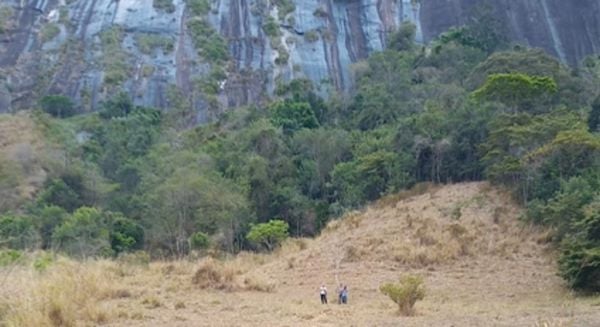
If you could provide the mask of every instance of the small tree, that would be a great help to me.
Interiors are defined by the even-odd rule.
[[[406,275],[401,278],[399,284],[388,283],[380,286],[380,291],[387,296],[398,305],[400,314],[407,316],[411,315],[415,312],[413,308],[416,302],[423,299],[425,295],[425,289],[423,285],[423,277],[411,275]]]
[[[265,223],[254,225],[252,225],[251,229],[247,235],[247,239],[252,242],[256,244],[265,246],[269,252],[271,251],[283,241],[288,237],[288,232],[289,226],[287,222],[280,220],[271,220],[267,223]]]
[[[208,235],[202,232],[193,233],[189,240],[190,244],[190,248],[194,250],[203,250],[208,248],[210,244],[210,240]]]
[[[40,105],[43,110],[52,116],[62,118],[69,117],[75,114],[75,106],[71,99],[67,97],[59,95],[51,95],[43,97],[40,101]]]

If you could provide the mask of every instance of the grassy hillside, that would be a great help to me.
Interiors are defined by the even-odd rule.
[[[31,115],[24,113],[16,115],[0,115],[0,212],[18,208],[27,201],[33,199],[36,192],[43,186],[49,171],[56,160],[60,160],[60,153],[57,148],[53,147],[45,140]]]
[[[450,324],[464,326],[592,326],[600,323],[597,297],[575,298],[557,275],[554,253],[550,249],[547,231],[524,225],[517,219],[521,212],[508,195],[483,183],[468,183],[439,187],[422,185],[410,191],[389,196],[359,212],[353,212],[329,224],[318,238],[290,240],[273,254],[241,254],[233,258],[159,262],[148,262],[145,256],[127,255],[116,261],[94,261],[76,262],[62,258],[51,259],[40,254],[0,269],[0,315],[8,326],[57,326],[105,324],[111,326],[226,326],[237,325],[266,326],[368,326],[446,326]],[[427,293],[425,299],[416,305],[416,316],[399,317],[394,304],[377,290],[382,283],[396,280],[405,272],[424,276]],[[324,282],[333,295],[336,283],[346,283],[350,289],[349,305],[345,306],[335,304],[321,305],[318,299],[318,286]]]

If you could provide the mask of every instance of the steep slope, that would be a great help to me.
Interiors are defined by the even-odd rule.
[[[403,21],[412,21],[417,27],[417,40],[426,43],[450,27],[470,21],[478,8],[487,5],[513,41],[543,48],[565,61],[574,64],[585,56],[600,51],[599,2],[592,0],[570,1],[548,0],[511,1],[507,0],[484,2],[473,0],[434,1],[396,0],[285,0],[277,1],[253,0],[156,0],[151,1],[129,0],[81,0],[69,1],[47,0],[5,0],[0,5],[0,112],[30,107],[38,96],[50,93],[65,94],[77,100],[83,110],[94,110],[99,102],[118,89],[124,89],[130,93],[137,104],[162,108],[180,105],[190,106],[196,110],[198,122],[209,120],[225,108],[259,102],[272,92],[277,82],[302,77],[308,78],[320,86],[322,95],[333,89],[343,90],[351,87],[350,64],[385,46],[389,33]],[[214,62],[214,55],[222,56],[219,37],[223,42],[228,62]],[[214,73],[214,67],[224,68],[224,72]],[[212,86],[205,88],[200,81],[207,82]]]

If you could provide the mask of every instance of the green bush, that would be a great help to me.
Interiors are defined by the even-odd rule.
[[[0,247],[7,247],[13,249],[18,249],[20,250],[37,248],[39,244],[39,235],[29,217],[25,217],[9,215],[0,216]]]
[[[209,0],[186,0],[187,4],[190,9],[192,14],[196,16],[204,16],[208,14],[211,8],[211,6]]]
[[[278,15],[280,20],[283,20],[288,14],[292,13],[295,9],[295,5],[293,1],[291,0],[274,0],[273,3],[274,4],[278,7]]]
[[[272,116],[272,122],[274,125],[282,127],[285,132],[294,132],[303,128],[316,128],[319,124],[316,118],[316,116],[309,103],[305,102],[296,102],[289,100],[275,103],[271,106]]]
[[[86,207],[81,207],[68,217],[62,225],[55,229],[52,237],[53,241],[53,247],[70,255],[79,257],[98,256],[111,256],[113,253],[110,246],[109,230],[107,226],[105,217],[103,213],[97,209]]]
[[[118,214],[112,218],[112,225],[110,231],[110,241],[112,250],[117,254],[133,250],[138,250],[142,248],[144,240],[144,229],[139,224],[132,220]]]
[[[271,220],[267,223],[263,223],[255,225],[252,225],[250,230],[247,235],[247,239],[255,244],[265,246],[268,251],[272,251],[276,247],[282,243],[288,236],[288,232],[289,226],[287,222],[280,220]]]
[[[559,271],[561,276],[568,282],[569,286],[577,290],[596,292],[600,291],[600,244],[595,244],[578,239],[571,238],[563,241],[561,247],[561,253],[559,259]]]
[[[263,29],[266,35],[271,39],[279,37],[281,34],[281,32],[279,28],[279,24],[277,22],[273,17],[269,16],[268,16],[263,24]]]
[[[201,250],[206,249],[210,246],[210,241],[209,237],[206,233],[200,232],[198,232],[193,234],[190,238],[190,245],[191,249],[196,250]]]
[[[401,278],[399,284],[388,283],[380,286],[380,291],[387,296],[398,305],[400,314],[405,315],[412,315],[414,312],[414,306],[417,301],[422,300],[425,296],[425,289],[423,283],[423,277],[411,275],[406,275]]]
[[[166,36],[156,35],[158,34],[141,33],[136,35],[136,42],[138,47],[142,53],[146,54],[150,54],[157,48],[161,49],[165,53],[171,53],[174,49],[174,41],[170,38]]]
[[[227,60],[229,57],[228,47],[227,43],[220,34],[211,27],[209,23],[202,19],[190,19],[187,24],[195,47],[198,51],[199,55],[211,63],[220,63]]]
[[[115,96],[111,98],[102,104],[102,108],[99,114],[101,118],[106,119],[116,118],[120,117],[124,117],[128,115],[134,108],[133,102],[128,94],[124,92],[120,92]]]
[[[64,96],[58,95],[50,95],[48,96],[44,96],[40,101],[40,105],[43,111],[55,117],[62,118],[73,116],[75,113],[75,105],[70,98]]]
[[[116,25],[115,25],[110,28],[103,31],[100,35],[103,53],[102,62],[105,72],[104,83],[111,86],[117,86],[127,79],[131,70],[129,63],[129,56],[122,46],[122,42],[124,38],[124,32],[122,28]]]

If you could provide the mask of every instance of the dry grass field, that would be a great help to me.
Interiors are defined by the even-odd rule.
[[[25,265],[1,268],[0,273],[0,316],[5,326],[376,326],[600,326],[600,297],[577,297],[566,289],[557,274],[554,255],[547,243],[549,232],[522,225],[517,218],[521,212],[505,194],[482,182],[439,187],[424,187],[386,198],[359,212],[354,212],[331,224],[314,240],[290,240],[272,255],[244,253],[228,260],[212,259],[145,263],[132,256],[113,261],[92,261],[81,263],[59,258],[44,271],[38,271]],[[416,314],[411,317],[399,317],[396,305],[377,290],[382,283],[396,281],[404,273],[418,274],[424,277],[427,293],[424,300],[416,303]],[[347,284],[350,289],[348,306],[335,304],[335,289],[338,282]],[[320,305],[317,289],[324,282],[330,291],[330,305]]]

